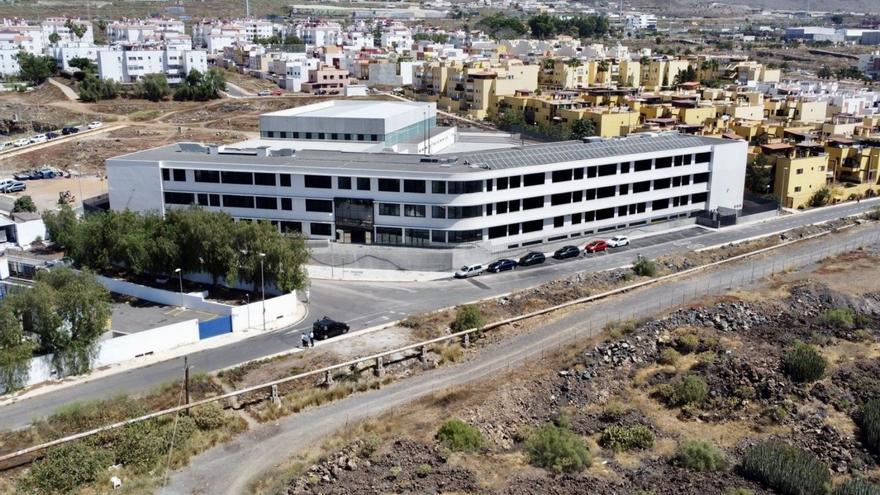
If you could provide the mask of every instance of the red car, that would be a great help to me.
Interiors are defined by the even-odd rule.
[[[601,251],[605,251],[608,247],[607,242],[603,240],[595,240],[585,245],[584,249],[584,253],[593,253]]]

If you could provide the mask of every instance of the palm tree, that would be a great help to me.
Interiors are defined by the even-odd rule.
[[[608,61],[603,59],[598,61],[597,66],[597,80],[604,80],[604,75],[609,69],[609,65]],[[603,77],[600,78],[599,74],[603,74]]]

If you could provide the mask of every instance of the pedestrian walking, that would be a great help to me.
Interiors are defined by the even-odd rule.
[[[308,336],[304,333],[302,333],[301,336],[301,340],[302,348],[306,349],[309,345],[309,341]]]
[[[309,339],[309,346],[313,348],[314,346],[315,341],[314,336],[314,332],[312,331],[311,330],[308,337]]]

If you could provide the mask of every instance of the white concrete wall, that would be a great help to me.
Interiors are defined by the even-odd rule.
[[[709,184],[709,198],[707,206],[708,210],[714,210],[720,207],[734,209],[742,209],[745,175],[748,145],[746,141],[734,140],[715,146],[711,167],[711,176]]]
[[[270,298],[265,300],[266,320],[267,329],[272,329],[272,322],[280,319],[293,317],[297,314],[299,303],[296,292]],[[261,329],[263,323],[262,316],[263,304],[259,300],[246,305],[231,307],[232,325],[233,332],[244,330],[248,328],[254,328]]]
[[[106,165],[109,188],[110,207],[114,210],[123,210],[128,209],[141,212],[152,211],[164,214],[164,206],[161,176],[161,171],[156,162],[117,162],[113,159],[108,159]]]
[[[180,292],[173,292],[141,285],[117,279],[96,275],[97,279],[108,291],[131,296],[169,306],[179,306],[182,302],[184,307],[191,309],[222,315],[231,315],[232,306],[212,301],[206,301],[201,294],[184,293],[181,297]],[[116,329],[120,331],[125,331],[125,329]]]

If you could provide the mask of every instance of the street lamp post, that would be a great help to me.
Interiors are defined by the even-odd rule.
[[[264,265],[265,253],[258,253],[260,257],[261,281],[261,287],[262,309],[262,317],[263,331],[266,332],[266,318],[265,297],[264,274]]]
[[[248,329],[252,328],[251,327],[251,319],[250,308],[249,304],[250,304],[249,296],[249,292],[245,293],[247,304],[247,313]]]
[[[77,171],[77,178],[79,189],[81,204],[82,214],[85,215],[84,206],[84,201],[82,185],[81,178],[82,173],[80,165],[74,165],[74,167]]]
[[[184,306],[183,297],[182,276],[182,272],[181,268],[177,268],[173,271],[178,274],[179,281],[180,297],[180,307],[183,308]]]

